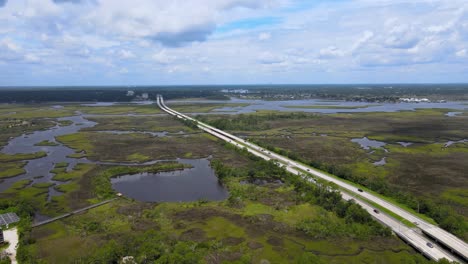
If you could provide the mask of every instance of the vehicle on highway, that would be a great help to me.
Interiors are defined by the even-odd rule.
[[[308,169],[306,170],[310,172],[310,169]]]
[[[426,245],[431,248],[434,248],[433,244],[429,242],[428,241]]]
[[[363,190],[362,189],[358,189],[359,192],[363,192]]]
[[[380,212],[376,209],[373,210],[373,211],[378,214]]]

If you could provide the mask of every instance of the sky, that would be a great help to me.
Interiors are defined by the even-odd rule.
[[[121,85],[254,84],[385,83],[468,83],[468,0],[215,0],[0,0],[0,86]]]

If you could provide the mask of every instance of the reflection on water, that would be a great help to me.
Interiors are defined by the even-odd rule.
[[[380,161],[374,162],[373,165],[378,166],[382,166],[386,164],[386,157],[383,157]]]
[[[461,139],[463,140],[453,141],[447,141],[444,146],[444,147],[448,147],[454,144],[459,143],[463,143],[468,142],[468,139]]]
[[[461,114],[464,112],[449,112],[445,114],[446,116],[451,117],[453,117]]]
[[[396,142],[399,144],[404,147],[407,147],[413,144],[412,142]]]
[[[81,129],[91,127],[97,124],[79,116],[58,118],[59,121],[71,121],[74,123],[66,127],[57,125],[47,130],[40,131],[36,131],[30,134],[20,136],[12,139],[0,152],[7,154],[32,153],[42,151],[47,153],[47,156],[37,159],[29,160],[24,168],[27,173],[14,177],[5,179],[0,185],[0,193],[9,188],[12,184],[20,180],[27,179],[33,180],[33,183],[53,182],[58,185],[63,183],[51,180],[54,174],[49,172],[54,168],[54,163],[65,162],[69,163],[69,168],[73,168],[78,162],[83,163],[90,162],[85,159],[80,159],[68,158],[67,156],[76,152],[72,149],[61,144],[54,146],[36,146],[34,145],[45,140],[50,141],[55,141],[55,137],[58,136],[76,133]],[[61,194],[51,187],[49,190],[49,197]]]
[[[159,202],[168,201],[172,202],[181,201],[195,201],[200,199],[213,200],[222,200],[227,198],[228,194],[226,190],[219,182],[213,170],[209,165],[209,159],[179,159],[178,162],[192,165],[193,168],[170,172],[152,173],[143,173],[131,175],[126,175],[111,179],[112,185],[116,191],[121,193],[125,196],[141,201],[152,202]]]
[[[366,137],[362,137],[364,138],[357,138],[351,139],[352,142],[360,144],[360,145],[363,149],[368,150],[372,147],[376,148],[380,148],[386,145],[386,143],[384,142],[379,141],[375,140],[371,140]]]

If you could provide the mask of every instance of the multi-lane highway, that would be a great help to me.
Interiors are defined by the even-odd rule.
[[[429,258],[436,260],[445,258],[451,261],[466,262],[468,258],[468,245],[457,237],[444,230],[389,202],[371,193],[359,191],[357,187],[338,178],[329,175],[310,167],[260,147],[245,140],[201,122],[181,113],[175,111],[166,106],[162,97],[157,95],[157,104],[162,110],[181,119],[189,120],[196,123],[200,129],[217,137],[240,147],[245,148],[251,153],[266,160],[274,159],[289,172],[303,176],[307,181],[316,182],[311,175],[333,183],[339,186],[343,198],[347,200],[353,199],[371,214],[376,219],[380,222],[388,226],[400,237]],[[438,246],[430,239],[416,229],[409,228],[396,219],[382,212],[375,213],[375,210],[366,200],[379,205],[407,220],[414,223],[424,233],[457,254],[455,255]]]

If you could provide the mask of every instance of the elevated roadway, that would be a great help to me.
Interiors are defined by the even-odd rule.
[[[389,227],[400,237],[430,259],[437,260],[444,258],[462,263],[467,262],[468,256],[468,247],[465,242],[446,231],[377,196],[367,192],[360,192],[357,187],[338,178],[331,176],[313,168],[280,155],[258,146],[238,137],[206,124],[188,116],[173,110],[166,106],[162,97],[157,95],[157,104],[162,110],[181,119],[192,121],[202,130],[230,143],[246,149],[251,153],[266,160],[274,159],[280,165],[293,174],[300,175],[305,179],[315,183],[314,179],[304,174],[309,174],[335,184],[340,188],[343,199],[347,200],[353,199],[365,209],[376,219],[380,222]],[[381,206],[418,226],[422,232],[451,250],[455,255],[436,245],[433,245],[432,241],[416,230],[408,227],[394,218],[389,216],[383,212],[375,213],[375,209],[364,200],[370,201]],[[434,247],[429,247],[429,243]]]

